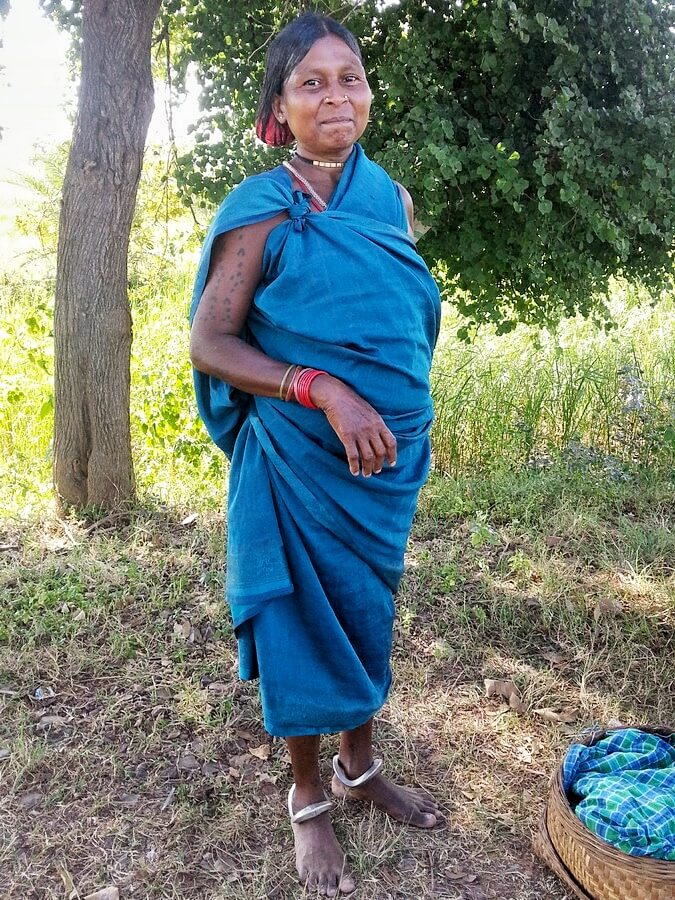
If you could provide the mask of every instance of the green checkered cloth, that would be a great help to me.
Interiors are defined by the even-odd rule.
[[[646,856],[675,861],[675,747],[673,741],[635,729],[623,729],[615,732],[592,746],[576,744],[570,748],[563,766],[563,784],[570,803],[578,818],[596,835],[623,852],[636,856]]]

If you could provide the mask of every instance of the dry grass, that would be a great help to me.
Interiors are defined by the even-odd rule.
[[[76,898],[113,883],[123,898],[201,900],[300,897],[294,877],[290,830],[283,811],[290,775],[284,743],[269,740],[262,729],[255,685],[237,682],[234,641],[221,600],[222,520],[213,517],[182,525],[184,512],[145,509],[106,524],[49,521],[0,530],[0,687],[0,750],[9,751],[0,763],[0,896],[5,900]],[[587,486],[551,474],[492,483],[432,481],[423,497],[399,602],[395,659],[395,689],[377,727],[377,744],[389,772],[433,790],[447,814],[447,823],[429,834],[403,828],[366,809],[341,805],[333,819],[359,880],[358,900],[425,898],[562,900],[568,896],[532,855],[530,843],[555,764],[575,733],[597,722],[675,721],[675,601],[672,485]],[[485,695],[483,678],[512,678],[524,702],[523,713]],[[547,722],[536,709],[575,712],[570,725]],[[335,738],[325,738],[325,781]]]

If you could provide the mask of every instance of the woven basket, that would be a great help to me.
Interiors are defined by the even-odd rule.
[[[575,815],[564,792],[561,764],[553,776],[547,804],[541,819],[539,830],[534,839],[534,851],[560,878],[575,895],[583,900],[673,900],[675,896],[675,862],[646,857],[630,856],[615,848],[592,833]],[[578,741],[590,746],[613,732],[609,731],[597,731]],[[639,726],[640,730],[670,738],[675,734],[674,729]]]

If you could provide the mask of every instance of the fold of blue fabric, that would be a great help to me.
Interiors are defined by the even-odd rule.
[[[271,733],[286,736],[344,730],[363,724],[384,703],[391,681],[389,663],[395,592],[402,574],[403,556],[419,491],[430,467],[428,433],[432,419],[428,372],[441,316],[438,290],[407,232],[406,216],[397,186],[356,144],[325,212],[312,213],[306,196],[294,189],[283,167],[245,180],[222,203],[207,236],[194,290],[191,316],[196,311],[208,274],[212,246],[218,234],[286,212],[289,218],[271,231],[264,251],[262,275],[242,337],[274,359],[326,370],[350,385],[376,408],[398,440],[398,463],[370,479],[350,475],[344,449],[322,412],[273,399],[249,396],[214,378],[195,371],[195,385],[199,411],[212,438],[231,459],[228,510],[227,595],[239,644],[240,673],[245,678],[260,676],[265,725]]]

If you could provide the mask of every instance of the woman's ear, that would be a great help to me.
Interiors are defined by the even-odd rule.
[[[283,103],[282,98],[278,95],[276,95],[272,102],[272,110],[276,119],[282,124],[286,121],[286,117],[285,112],[283,109]]]

